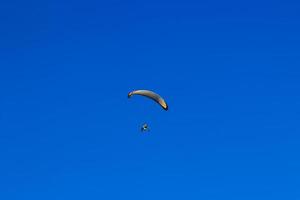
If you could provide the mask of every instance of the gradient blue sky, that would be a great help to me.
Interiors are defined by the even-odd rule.
[[[299,1],[166,1],[162,0],[132,1],[23,1],[0,1],[0,199],[60,200],[71,199],[128,199],[132,200],[177,199],[233,200],[300,199],[300,5]],[[165,97],[169,104],[170,110],[166,112],[152,102],[140,97],[127,100],[127,94],[131,89],[152,89]],[[150,134],[140,134],[139,125],[146,120],[151,126]]]

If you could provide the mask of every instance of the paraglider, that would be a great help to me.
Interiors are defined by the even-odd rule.
[[[154,101],[158,104],[166,111],[168,110],[168,105],[164,99],[161,96],[154,92],[149,90],[135,90],[128,93],[128,98],[130,98],[135,95],[138,95],[146,97]],[[148,132],[150,130],[148,125],[149,124],[145,123],[140,127],[141,132]]]
[[[157,94],[152,91],[148,90],[135,90],[133,91],[128,93],[128,98],[129,98],[134,95],[139,95],[147,97],[153,100],[159,104],[163,109],[167,111],[168,110],[168,106],[166,102],[161,96]]]
[[[144,123],[141,128],[141,132],[145,132],[150,130],[147,123]]]

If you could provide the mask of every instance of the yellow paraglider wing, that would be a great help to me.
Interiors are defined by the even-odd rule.
[[[157,94],[152,91],[148,90],[135,90],[133,91],[128,93],[128,98],[129,98],[134,95],[139,95],[147,97],[153,100],[159,104],[164,110],[168,110],[168,106],[166,102],[161,96]]]

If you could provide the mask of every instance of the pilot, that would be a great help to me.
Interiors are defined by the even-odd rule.
[[[147,123],[144,123],[141,128],[141,130],[142,132],[149,131],[149,128]]]

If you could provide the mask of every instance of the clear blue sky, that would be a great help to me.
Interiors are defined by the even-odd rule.
[[[7,200],[53,200],[78,199],[180,200],[184,199],[197,200],[265,200],[300,199],[300,5],[299,1],[166,1],[162,0],[132,1],[29,1],[4,1],[0,3],[0,199]],[[153,102],[141,97],[127,100],[127,93],[132,89],[150,89],[160,93],[168,101],[170,110],[165,112]],[[146,120],[151,127],[151,133],[142,135],[139,131],[139,125]]]

